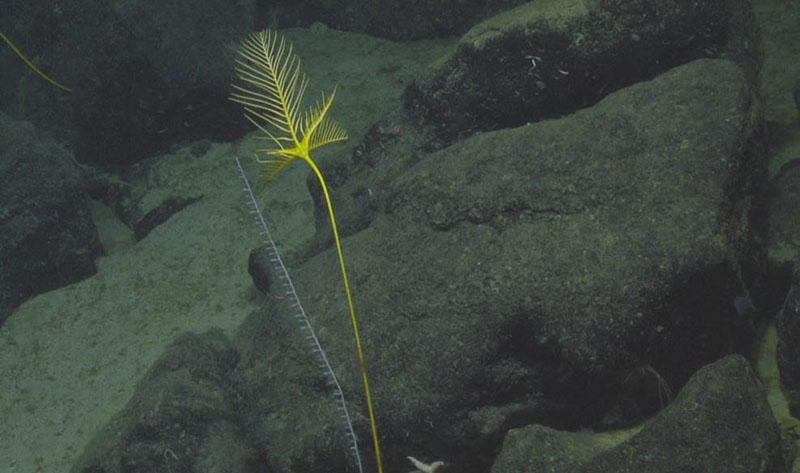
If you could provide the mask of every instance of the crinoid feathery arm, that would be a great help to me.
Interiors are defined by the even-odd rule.
[[[264,138],[274,144],[272,148],[259,149],[258,152],[270,156],[258,160],[264,165],[260,178],[263,182],[269,180],[286,165],[298,158],[311,164],[310,152],[322,146],[347,139],[346,131],[327,114],[335,95],[335,91],[326,97],[324,92],[319,103],[302,113],[300,107],[309,81],[300,68],[300,60],[293,52],[292,46],[274,32],[267,30],[251,34],[242,44],[236,64],[237,76],[243,81],[242,85],[233,85],[232,100],[243,105],[247,119],[264,133]]]

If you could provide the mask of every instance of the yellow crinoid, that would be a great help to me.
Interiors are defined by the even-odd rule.
[[[339,236],[329,192],[322,173],[311,157],[310,152],[322,146],[347,139],[346,131],[328,115],[336,90],[329,95],[322,94],[320,101],[308,110],[302,111],[301,107],[308,80],[300,67],[300,60],[293,52],[292,45],[274,32],[266,30],[253,33],[241,43],[236,70],[237,77],[242,81],[242,85],[233,85],[232,100],[243,105],[246,118],[264,133],[264,137],[273,147],[257,150],[257,160],[262,166],[260,180],[268,181],[287,165],[298,158],[310,166],[322,188],[330,220],[355,340],[358,362],[363,383],[378,473],[382,473],[382,462],[371,394],[366,371],[366,365]]]

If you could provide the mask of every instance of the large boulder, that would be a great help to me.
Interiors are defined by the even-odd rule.
[[[562,118],[474,136],[432,153],[417,152],[415,165],[398,173],[390,151],[351,179],[359,182],[342,188],[340,196],[353,195],[371,202],[373,216],[350,229],[344,248],[361,324],[388,461],[399,464],[406,455],[424,452],[482,470],[506,428],[534,422],[572,428],[591,426],[608,429],[656,411],[699,367],[730,352],[749,352],[755,332],[755,313],[750,295],[762,273],[764,224],[761,192],[765,177],[766,156],[761,114],[751,82],[737,65],[728,60],[699,60],[612,94],[595,105]],[[352,368],[352,342],[334,249],[317,254],[293,272],[294,284],[344,382],[349,399],[360,400],[359,378]],[[273,317],[266,313],[247,332],[257,335],[256,349],[240,367],[245,385],[276,376],[260,359],[277,359],[291,335],[276,329]],[[288,407],[299,420],[322,408],[297,401]],[[270,424],[262,404],[244,414]],[[287,405],[289,399],[275,396],[269,405]],[[261,441],[281,434],[271,431]]]
[[[69,144],[79,161],[107,168],[116,168],[166,150],[172,144],[204,138],[228,139],[245,130],[239,108],[227,100],[236,43],[253,29],[251,1],[229,2],[220,0],[159,2],[140,0],[129,2],[82,0],[54,5],[50,2],[9,0],[0,19],[0,29],[51,76],[74,89],[70,95],[38,77],[16,57],[3,62],[10,66],[0,79],[0,98],[11,114],[29,120]]]
[[[563,473],[648,472],[652,473],[691,472],[778,473],[786,471],[791,459],[781,440],[777,423],[767,402],[765,389],[744,357],[732,355],[701,368],[690,380],[671,405],[645,424],[643,429],[624,441],[616,440],[612,435],[581,432],[564,432],[538,425],[511,430],[506,436],[502,450],[491,469],[492,473],[535,473],[543,471]]]
[[[90,211],[83,178],[72,154],[46,134],[34,128],[30,123],[17,121],[0,112],[0,325],[12,309],[30,297],[80,280],[96,273],[95,260],[103,251]]]
[[[441,138],[450,141],[481,131],[520,125],[549,117],[561,116],[593,103],[614,90],[650,78],[675,66],[698,58],[723,57],[735,59],[746,72],[749,79],[755,83],[761,63],[760,36],[747,0],[707,0],[696,2],[676,0],[569,0],[556,2],[529,2],[477,24],[464,35],[454,49],[406,90],[406,105],[425,122],[437,128]]]
[[[216,330],[200,335],[186,333],[176,339],[146,373],[126,407],[96,435],[73,466],[72,471],[78,473],[102,472],[106,473],[123,472],[189,471],[199,473],[231,472],[246,473],[257,463],[257,452],[248,446],[229,390],[230,374],[238,359],[238,355],[221,331]]]

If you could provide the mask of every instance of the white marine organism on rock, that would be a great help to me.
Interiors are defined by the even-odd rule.
[[[415,469],[414,471],[408,473],[436,473],[437,469],[444,465],[444,461],[436,461],[429,464],[424,463],[411,456],[407,456],[408,460],[414,465]]]

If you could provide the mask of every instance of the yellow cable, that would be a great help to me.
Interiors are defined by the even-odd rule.
[[[57,87],[63,90],[68,92],[72,92],[72,89],[58,82],[51,78],[43,72],[26,57],[11,41],[7,36],[0,32],[0,36],[7,45],[33,70],[41,77]]]

